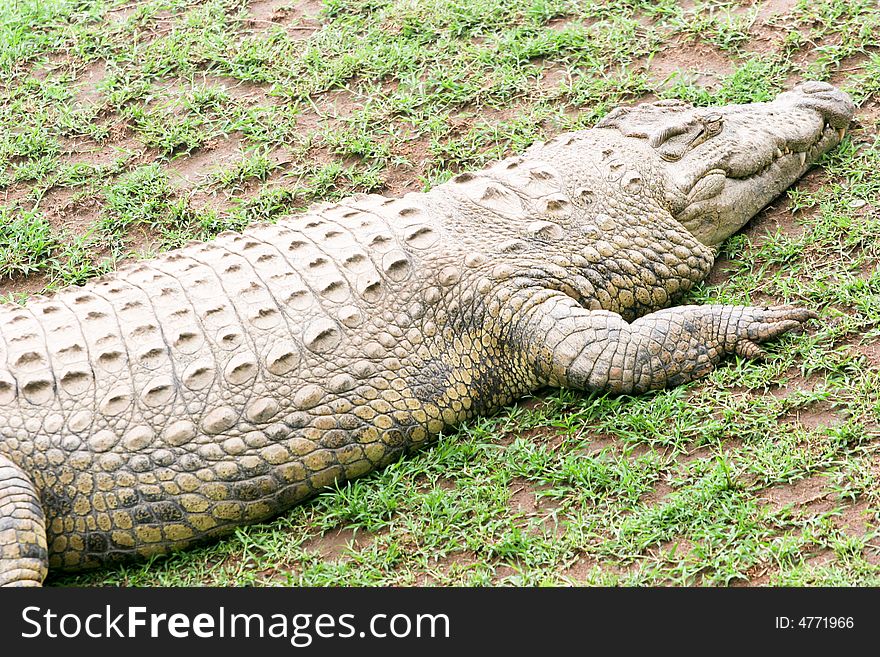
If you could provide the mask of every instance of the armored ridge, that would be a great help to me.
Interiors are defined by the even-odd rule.
[[[195,244],[24,306],[0,306],[0,584],[40,584],[49,567],[73,570],[174,550],[279,513],[336,481],[357,477],[423,445],[443,429],[496,409],[545,384],[634,393],[689,381],[710,371],[726,354],[759,355],[758,343],[798,327],[815,313],[789,307],[668,306],[709,272],[714,246],[734,232],[838,142],[854,110],[847,96],[824,83],[807,83],[770,103],[701,109],[670,101],[615,111],[594,129],[563,135],[477,173],[464,173],[426,193],[393,199],[370,195],[314,208],[306,214]]]

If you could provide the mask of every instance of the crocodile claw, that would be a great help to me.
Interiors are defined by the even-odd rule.
[[[758,344],[772,340],[786,333],[802,331],[807,321],[818,318],[818,313],[811,309],[786,305],[779,305],[758,310],[752,316],[745,328],[745,336],[741,337],[735,347],[735,351],[738,355],[751,359],[759,359],[765,354]]]

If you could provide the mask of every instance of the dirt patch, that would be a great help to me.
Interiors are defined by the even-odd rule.
[[[6,206],[18,205],[23,206],[28,197],[33,190],[32,186],[28,184],[17,183],[13,183],[2,190],[2,204]]]
[[[450,578],[465,572],[481,561],[473,551],[462,551],[460,552],[453,552],[439,558],[434,562],[428,564],[427,571],[418,578],[417,585],[422,586],[441,585],[448,584]]]
[[[125,241],[128,248],[132,253],[152,256],[157,255],[155,252],[161,243],[161,239],[157,231],[148,225],[140,224],[135,224],[126,232]],[[129,260],[127,258],[117,261],[117,267]]]
[[[208,159],[205,163],[205,169],[193,179],[199,181],[194,184],[178,177],[181,190],[185,191],[191,208],[197,211],[212,210],[222,214],[235,211],[240,205],[256,198],[264,193],[268,193],[274,190],[287,188],[290,184],[288,165],[300,158],[284,147],[280,147],[271,150],[263,155],[273,164],[273,169],[266,179],[249,178],[242,181],[231,181],[228,187],[222,187],[210,181],[211,174],[221,171],[223,167],[213,166],[214,160]],[[231,165],[246,154],[240,153],[238,158],[233,156],[230,161]],[[203,180],[207,184],[200,184]]]
[[[317,17],[323,7],[323,3],[319,0],[305,0],[300,2],[294,7],[287,12],[282,21],[289,35],[292,40],[300,40],[305,39],[320,28],[321,24]]]
[[[583,448],[583,452],[589,455],[595,455],[599,454],[603,451],[607,450],[612,453],[616,453],[620,448],[620,440],[614,436],[607,434],[590,434],[588,437],[589,443]]]
[[[555,64],[546,67],[541,70],[538,78],[537,85],[539,90],[544,93],[551,92],[551,98],[554,92],[562,92],[564,85],[571,83],[571,78],[567,69],[563,66]]]
[[[736,272],[737,268],[730,259],[720,254],[716,259],[710,272],[706,280],[708,284],[713,286],[722,284],[728,280],[732,274]]]
[[[562,570],[560,574],[574,585],[591,584],[593,579],[593,575],[610,575],[621,577],[634,574],[641,570],[641,561],[635,560],[625,565],[621,565],[604,560],[599,560],[588,554],[583,553],[567,568]]]
[[[652,490],[641,497],[640,502],[647,506],[654,506],[663,503],[666,497],[668,497],[674,491],[673,487],[663,482],[657,482]]]
[[[106,11],[106,16],[110,17],[113,22],[118,23],[123,23],[137,11],[139,5],[135,4],[112,8]]]
[[[78,102],[87,105],[94,105],[99,101],[102,95],[98,89],[101,82],[105,79],[107,70],[107,64],[105,60],[95,60],[87,65],[79,76],[76,85],[78,89],[74,99]]]
[[[636,65],[646,71],[660,88],[679,76],[692,83],[708,88],[719,87],[721,79],[733,73],[735,65],[728,57],[713,47],[703,43],[678,41],[649,58],[642,58],[636,61]]]
[[[798,391],[813,392],[818,384],[823,380],[817,377],[805,378],[797,374],[786,372],[786,382],[779,385],[768,388],[767,393],[777,398],[783,399]]]
[[[866,100],[856,113],[855,122],[856,128],[852,131],[860,133],[859,141],[869,147],[873,142],[873,138],[877,133],[880,128],[880,99]]]
[[[876,529],[878,520],[878,511],[876,507],[872,507],[871,503],[866,500],[860,500],[855,503],[842,508],[840,514],[833,517],[832,522],[835,526],[849,536],[858,538],[863,536],[867,533]]]
[[[448,491],[456,490],[458,487],[457,482],[454,480],[441,477],[433,481],[428,480],[428,477],[421,476],[416,479],[415,484],[416,490],[423,493],[438,489]]]
[[[646,551],[648,555],[662,561],[682,561],[690,554],[695,545],[691,540],[685,538],[678,537],[664,541],[654,548],[650,548]]]
[[[872,541],[867,542],[862,554],[863,558],[869,563],[873,565],[880,565],[880,540],[876,539]]]
[[[278,104],[278,99],[269,95],[272,87],[267,85],[226,76],[220,76],[203,73],[202,75],[193,79],[191,84],[207,88],[218,88],[231,98],[248,104],[265,106]]]
[[[751,49],[760,52],[776,51],[789,30],[782,20],[797,6],[797,0],[768,0],[766,1],[757,1],[743,7],[748,10],[758,7],[754,21],[750,28],[750,33],[754,35],[754,39],[749,45]]]
[[[148,21],[141,21],[140,28],[134,33],[133,38],[145,45],[167,36],[172,33],[176,21],[185,14],[185,10],[176,12],[171,10],[160,10],[149,17]],[[132,13],[137,12],[137,7],[135,7]]]
[[[857,352],[866,358],[871,367],[876,368],[880,367],[880,343],[875,342],[870,344],[856,345],[854,348]]]
[[[760,503],[765,504],[774,512],[790,506],[799,508],[825,500],[829,493],[827,489],[829,479],[819,475],[815,475],[797,481],[788,485],[771,487],[759,492],[756,496]],[[811,511],[821,511],[831,509],[833,504],[826,509],[818,509],[811,505]]]
[[[296,117],[296,126],[299,138],[304,141],[308,141],[310,135],[320,129],[326,118],[310,110],[302,110]]]
[[[676,463],[685,465],[698,460],[714,459],[717,455],[717,446],[713,445],[694,446],[688,448],[687,452],[676,456]],[[721,444],[721,449],[724,454],[728,454],[742,449],[743,445],[743,441],[738,438],[727,438]]]
[[[750,587],[765,586],[769,585],[774,572],[767,564],[759,564],[750,568],[745,574],[745,578],[732,581],[729,586],[736,588],[743,587]]]
[[[647,442],[621,442],[621,453],[631,460],[636,460],[642,457],[659,453],[666,455],[667,449],[663,447],[657,446]]]
[[[137,137],[131,125],[126,120],[117,120],[108,124],[108,132],[106,138],[98,141],[89,136],[83,135],[58,138],[61,149],[60,160],[65,164],[86,164],[97,167],[110,165],[119,160],[126,160],[125,165],[130,168],[151,163],[160,158],[160,151],[156,148],[146,146]]]
[[[377,191],[385,196],[394,197],[399,197],[411,192],[417,192],[422,190],[422,185],[420,181],[419,170],[424,170],[424,165],[427,160],[418,160],[417,167],[402,165],[395,165],[387,167],[381,174],[383,184],[381,189]]]
[[[630,442],[610,434],[589,434],[585,436],[578,434],[578,438],[584,439],[585,444],[578,452],[587,456],[597,457],[605,453],[618,457],[624,457],[633,461],[645,456],[656,454],[666,456],[670,452],[667,448],[646,442]]]
[[[394,150],[394,155],[404,157],[410,163],[389,166],[382,172],[383,189],[378,191],[387,196],[402,196],[407,193],[421,191],[423,186],[421,179],[433,158],[430,151],[430,139],[426,136],[413,135]]]
[[[550,488],[548,486],[537,484],[521,477],[517,477],[509,483],[510,497],[509,503],[512,510],[517,513],[521,513],[529,518],[536,517],[544,517],[548,512],[560,508],[560,502],[540,494]]]
[[[32,275],[30,276],[18,276],[11,278],[0,278],[0,295],[4,296],[11,295],[25,295],[30,296],[41,293],[49,283],[50,279],[45,275]]]
[[[784,192],[748,222],[741,232],[748,236],[752,242],[759,245],[775,238],[776,234],[788,237],[795,237],[804,233],[805,229],[804,222],[797,221],[796,217],[791,211],[791,202],[787,192]],[[800,188],[807,189],[810,184],[810,174],[807,174],[795,185]]]
[[[500,583],[505,579],[519,574],[520,570],[519,570],[513,566],[506,564],[503,564],[495,566],[494,573],[492,580],[494,584]]]
[[[224,139],[211,141],[190,154],[176,157],[167,166],[172,182],[178,186],[186,188],[191,187],[204,181],[210,174],[221,170],[242,158],[242,138],[238,135],[231,135]]]
[[[90,231],[99,217],[103,207],[99,199],[94,196],[81,197],[77,195],[77,190],[73,188],[61,187],[54,187],[46,192],[46,193],[37,206],[43,211],[45,217],[54,228],[72,235],[84,235]]]
[[[499,444],[506,446],[511,444],[518,438],[522,438],[530,441],[536,444],[546,445],[551,451],[559,448],[566,438],[566,435],[551,427],[535,427],[530,429],[520,430],[504,434],[499,440]]]
[[[869,55],[865,53],[857,53],[840,61],[835,71],[828,80],[831,84],[840,87],[846,85],[854,72],[864,70],[864,65],[869,61]]]
[[[756,0],[751,3],[751,7],[759,7],[758,12],[756,17],[756,21],[765,22],[772,18],[788,14],[797,6],[799,0]]]
[[[292,40],[299,40],[306,39],[322,26],[317,17],[324,6],[321,0],[307,0],[296,2],[292,0],[256,0],[250,4],[247,26],[256,30],[269,28],[274,25],[283,26]]]
[[[458,486],[457,481],[444,478],[439,478],[434,485],[437,488],[444,490],[456,490]]]
[[[816,402],[795,410],[781,419],[781,423],[790,422],[796,423],[808,430],[814,430],[826,427],[831,427],[840,425],[844,420],[833,410],[833,406],[828,402]]]
[[[825,566],[837,560],[836,555],[833,550],[823,549],[811,555],[804,560],[805,564],[815,569]]]
[[[187,193],[187,201],[190,208],[197,212],[214,211],[221,215],[231,212],[237,205],[241,201],[239,197],[228,190],[224,189],[206,189],[194,188]]]
[[[302,549],[318,553],[325,560],[336,560],[349,551],[358,551],[371,544],[377,538],[374,534],[360,530],[343,528],[341,529],[331,530],[320,536],[312,538],[302,544]]]
[[[122,136],[122,138],[110,140],[104,143],[99,143],[89,138],[80,137],[61,140],[62,150],[59,160],[66,165],[78,165],[82,164],[97,167],[110,165],[120,159],[137,158],[148,153],[149,149],[135,138],[128,136]]]
[[[357,95],[348,88],[338,88],[329,90],[315,95],[311,98],[312,102],[318,113],[318,116],[322,119],[328,118],[340,120],[350,118],[358,110],[363,108],[364,102],[362,98]]]
[[[70,65],[71,58],[66,52],[53,52],[47,54],[44,59],[37,61],[30,69],[29,74],[34,78],[38,80],[45,79],[56,71]],[[5,89],[5,84],[0,83],[0,88]]]
[[[235,190],[196,189],[212,181],[212,177],[250,156],[243,148],[245,141],[239,135],[231,135],[227,138],[214,141],[188,155],[175,157],[167,166],[172,183],[180,190],[191,190],[191,199],[198,207],[230,208],[238,201],[252,197],[280,183],[287,165],[295,161],[298,157],[285,147],[277,147],[261,154],[272,166],[271,173],[264,179],[251,178],[234,184]]]
[[[278,22],[286,13],[288,7],[293,4],[295,0],[255,0],[249,3],[249,16],[252,21],[274,22]]]
[[[512,105],[500,107],[467,103],[457,110],[450,113],[449,123],[452,135],[459,136],[466,134],[477,125],[488,125],[492,126],[517,119],[528,112],[528,105],[514,100]],[[540,58],[533,61],[540,66],[545,60]]]
[[[580,26],[591,26],[596,20],[590,19],[564,16],[551,19],[545,23],[547,28],[558,31],[564,31],[570,24],[574,23]]]
[[[534,410],[543,406],[548,403],[546,398],[541,396],[530,396],[517,401],[515,405],[526,410]]]
[[[843,40],[840,34],[831,34],[810,42],[810,46],[797,51],[792,54],[791,60],[794,66],[792,71],[786,78],[784,86],[788,88],[803,81],[820,76],[824,79],[825,75],[830,74],[827,81],[837,86],[845,86],[851,80],[853,71],[863,70],[862,64],[866,63],[869,56],[861,52],[847,57],[836,63],[818,64],[823,52],[835,49],[842,45]],[[783,36],[786,32],[780,32]]]
[[[597,569],[601,567],[603,572],[607,572],[607,565],[600,562],[588,555],[584,554],[578,558],[566,569],[561,572],[562,576],[576,584],[589,581],[591,576]]]

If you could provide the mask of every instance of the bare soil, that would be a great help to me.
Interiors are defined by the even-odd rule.
[[[367,532],[344,528],[330,530],[321,536],[308,540],[301,546],[304,550],[316,552],[325,560],[336,560],[352,550],[360,550],[367,546],[375,540],[376,536]]]
[[[522,514],[527,519],[547,520],[548,516],[562,505],[559,501],[543,495],[550,487],[545,485],[536,484],[522,477],[518,477],[509,483],[510,495],[510,507],[514,512]]]
[[[690,82],[712,89],[720,85],[721,79],[731,74],[736,69],[730,58],[710,45],[700,42],[689,42],[678,40],[649,59],[644,57],[636,64],[646,70],[652,79],[661,87],[679,76]]]
[[[820,475],[816,475],[808,478],[801,479],[786,486],[778,486],[768,489],[757,496],[773,510],[777,511],[789,506],[797,508],[825,499],[829,495],[828,487],[830,482],[827,478]]]
[[[211,173],[215,173],[241,159],[243,155],[242,150],[242,141],[240,135],[232,134],[226,138],[213,141],[190,153],[177,156],[170,161],[167,167],[173,183],[184,189],[192,187],[205,181]]]

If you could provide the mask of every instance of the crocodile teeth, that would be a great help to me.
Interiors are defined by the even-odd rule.
[[[837,132],[839,139],[839,141],[842,141],[845,136],[846,132],[846,127],[842,127],[844,128],[840,128]]]
[[[798,154],[800,161],[801,166],[804,166],[806,159],[806,153],[807,152],[803,151],[798,153]]]
[[[781,149],[779,148],[777,148],[776,153],[775,155],[777,159],[783,157],[783,153]]]

